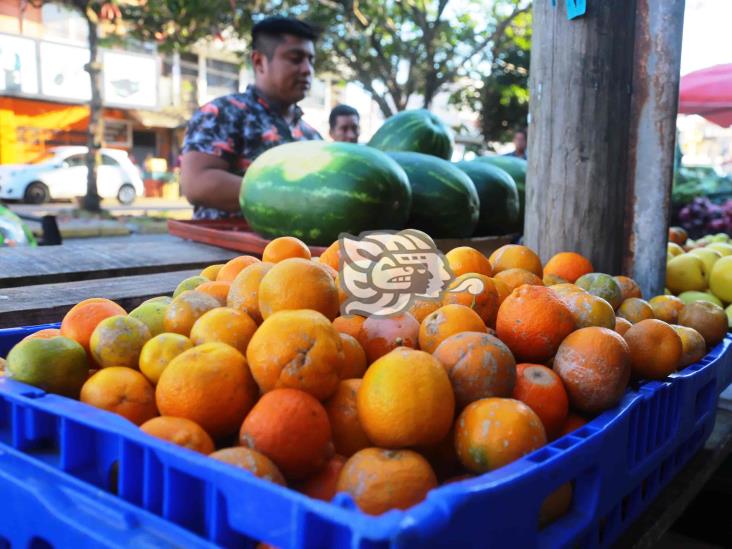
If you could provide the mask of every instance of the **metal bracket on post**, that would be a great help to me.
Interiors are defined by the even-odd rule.
[[[584,15],[586,12],[586,0],[566,0],[567,18],[571,20]],[[556,7],[556,0],[552,0],[552,5]]]

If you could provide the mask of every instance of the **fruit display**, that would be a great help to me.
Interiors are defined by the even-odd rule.
[[[678,220],[682,228],[685,229],[692,238],[700,238],[707,234],[722,233],[732,233],[732,199],[728,199],[720,204],[716,204],[706,197],[696,197],[678,211]]]
[[[666,287],[669,292],[678,297],[681,303],[686,304],[702,301],[710,303],[713,307],[706,307],[720,319],[725,312],[728,319],[728,326],[732,328],[732,239],[726,232],[702,236],[696,240],[688,238],[686,229],[680,227],[670,227],[666,271]]]
[[[424,109],[414,109],[400,112],[388,118],[372,137],[368,143],[369,146],[383,151],[396,152],[416,152],[430,155],[450,161],[453,152],[454,138],[453,133],[447,125],[438,117]]]
[[[577,253],[562,252],[543,264],[536,253],[522,245],[506,245],[488,257],[469,247],[456,248],[444,258],[463,282],[472,276],[483,283],[479,294],[446,292],[438,302],[412,304],[408,310],[388,317],[339,314],[343,296],[337,289],[337,241],[320,258],[311,258],[304,244],[291,236],[271,240],[261,259],[245,255],[203,270],[199,280],[187,281],[175,297],[159,296],[128,313],[107,298],[86,299],[67,312],[59,330],[44,330],[24,338],[8,353],[5,376],[122,416],[150,435],[312,497],[329,501],[344,491],[363,512],[374,515],[419,504],[434,488],[499,469],[565,435],[620,402],[631,383],[664,378],[701,357],[726,336],[727,316],[719,306],[705,301],[684,302],[673,296],[657,296],[645,301],[633,279],[594,272],[591,262]],[[542,525],[563,515],[572,503],[571,482],[545,498]],[[726,269],[709,278],[726,289]]]

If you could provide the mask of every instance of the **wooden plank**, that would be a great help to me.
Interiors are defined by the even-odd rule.
[[[82,300],[93,297],[105,297],[118,303],[129,312],[146,299],[165,294],[171,295],[178,283],[184,279],[199,273],[200,269],[122,277],[20,287],[0,290],[0,328],[8,328],[54,322],[59,322],[71,307]]]
[[[83,245],[4,249],[0,251],[0,288],[6,288],[124,276],[202,268],[210,264],[221,263],[237,255],[235,252],[171,237],[159,240],[137,241],[133,238],[119,237],[119,241]]]

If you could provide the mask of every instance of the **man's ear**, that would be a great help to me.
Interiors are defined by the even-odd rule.
[[[254,50],[251,54],[251,60],[253,69],[255,73],[260,73],[264,71],[266,61],[266,57],[261,51]]]

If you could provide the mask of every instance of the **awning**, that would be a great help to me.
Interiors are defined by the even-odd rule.
[[[130,117],[145,127],[154,128],[164,128],[173,129],[185,127],[189,119],[191,114],[188,110],[181,108],[166,108],[158,111],[136,110],[132,110],[128,111]]]
[[[722,64],[690,73],[681,78],[679,100],[679,113],[700,115],[714,123],[724,127],[732,126],[732,64]]]

